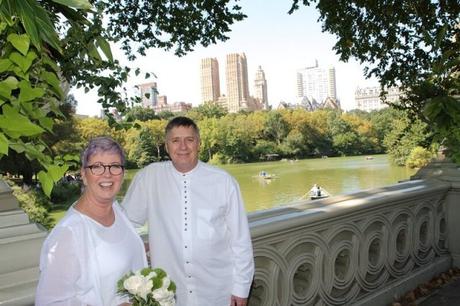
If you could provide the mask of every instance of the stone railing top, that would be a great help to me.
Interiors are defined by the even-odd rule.
[[[437,160],[432,162],[426,166],[420,169],[416,174],[411,177],[411,179],[435,179],[451,183],[453,188],[460,188],[460,165],[456,164],[446,159],[442,160]]]

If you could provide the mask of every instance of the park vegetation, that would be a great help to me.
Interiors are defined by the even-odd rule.
[[[437,148],[429,146],[432,137],[426,124],[417,120],[413,123],[404,111],[388,108],[368,113],[358,110],[347,112],[329,109],[323,109],[312,112],[301,109],[291,109],[249,112],[229,113],[219,106],[211,103],[205,103],[183,115],[189,116],[197,122],[201,136],[201,146],[200,159],[214,164],[243,163],[272,160],[314,158],[338,156],[381,154],[388,153],[394,163],[401,166],[408,164],[409,158],[424,158],[425,162],[431,158],[431,153]],[[164,129],[168,120],[174,115],[163,117],[157,115],[150,109],[134,107],[120,123],[130,124],[132,128],[120,129],[110,126],[106,120],[98,118],[82,118],[74,117],[72,127],[67,129],[67,135],[61,134],[61,140],[53,144],[53,149],[60,154],[78,154],[90,138],[107,134],[122,144],[126,152],[128,168],[141,168],[152,162],[168,160],[165,145]],[[427,148],[428,155],[411,153],[415,148],[420,152],[420,147]],[[410,165],[421,165],[422,161]]]

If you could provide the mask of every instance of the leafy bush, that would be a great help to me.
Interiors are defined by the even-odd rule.
[[[26,191],[21,189],[21,187],[17,186],[11,186],[13,190],[13,195],[18,199],[19,205],[24,211],[32,222],[39,223],[49,230],[52,227],[53,221],[49,213],[49,209],[51,206],[51,204],[41,190],[30,189]]]
[[[67,206],[72,203],[80,196],[81,190],[81,184],[77,181],[70,182],[63,181],[59,181],[54,187],[51,194],[51,200],[53,204],[57,204]]]
[[[422,147],[418,146],[411,150],[410,154],[406,162],[406,166],[410,167],[411,168],[420,168],[426,165],[430,162],[433,157],[433,153],[432,153],[428,150]]]
[[[217,165],[226,164],[228,163],[228,161],[224,155],[220,153],[215,153],[212,157],[208,162],[213,165]]]

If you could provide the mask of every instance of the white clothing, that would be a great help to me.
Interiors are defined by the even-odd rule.
[[[231,294],[241,297],[248,296],[254,272],[254,264],[251,239],[246,215],[238,184],[229,174],[220,169],[201,162],[190,172],[182,173],[176,170],[171,161],[166,162],[153,163],[137,173],[123,201],[129,219],[139,228],[147,221],[149,226],[149,240],[152,266],[163,268],[176,283],[176,306],[229,306]]]
[[[140,269],[147,266],[144,246],[142,241],[116,201],[113,205],[115,216],[115,222],[111,226],[106,227],[71,207],[64,218],[57,224],[48,236],[43,245],[40,260],[40,277],[36,295],[35,305],[78,305],[111,306],[127,302],[127,298],[117,295],[117,282],[126,273]]]

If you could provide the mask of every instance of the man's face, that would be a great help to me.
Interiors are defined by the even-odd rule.
[[[176,169],[181,172],[184,173],[191,171],[198,163],[198,157],[200,146],[200,141],[199,136],[192,127],[179,126],[171,129],[166,136],[166,149]]]

